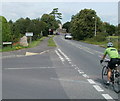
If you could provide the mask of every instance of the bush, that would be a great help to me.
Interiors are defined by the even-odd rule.
[[[93,37],[94,42],[95,41],[100,42],[106,41],[106,37],[107,33],[97,33],[97,35]]]

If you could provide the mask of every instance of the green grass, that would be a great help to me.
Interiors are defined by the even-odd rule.
[[[31,42],[28,47],[26,47],[19,45],[20,44],[14,45],[11,49],[11,46],[4,47],[3,49],[1,48],[0,47],[0,52],[6,52],[11,51],[18,50],[26,48],[32,48],[38,45],[41,41],[45,39],[47,37],[43,37],[35,41],[33,41]]]
[[[88,39],[81,42],[91,43],[89,44],[99,45],[101,47],[107,48],[107,44],[109,41],[108,40],[100,42],[95,41],[95,40]],[[112,43],[114,44],[114,47],[118,49],[119,51],[120,49],[118,47],[118,41],[113,41],[112,39]],[[112,37],[110,38],[117,38],[114,36]]]
[[[33,41],[33,42],[29,44],[28,48],[32,48],[36,46],[47,37],[43,37],[35,41]]]
[[[118,36],[109,36],[106,38],[118,38]]]
[[[56,47],[56,45],[53,39],[54,35],[53,36],[49,36],[48,45],[48,46],[52,47]]]

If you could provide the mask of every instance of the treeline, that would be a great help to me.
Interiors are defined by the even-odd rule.
[[[12,21],[13,20],[7,21],[5,17],[1,16],[0,17],[0,22],[2,22],[2,26],[0,26],[0,29],[2,29],[1,33],[2,37],[2,41],[6,41],[5,42],[7,41],[18,42],[22,36],[24,36],[26,32],[33,32],[34,35],[32,39],[35,40],[36,40],[42,36],[47,36],[49,33],[49,29],[55,30],[60,26],[57,24],[61,23],[60,19],[62,19],[61,16],[63,14],[59,13],[58,12],[58,8],[54,8],[52,12],[49,14],[43,14],[41,18],[31,19],[27,17],[28,18],[21,18],[19,19],[14,22]]]
[[[64,28],[68,31],[66,32],[72,33],[72,34],[74,38],[74,39],[79,40],[84,40],[92,38],[96,40],[97,41],[103,41],[107,39],[104,37],[114,35],[118,35],[118,27],[113,25],[110,25],[109,23],[101,21],[100,17],[98,16],[97,15],[95,11],[96,10],[88,9],[84,9],[82,10],[78,13],[77,14],[72,16],[71,21],[69,22],[64,23],[63,28]],[[96,36],[95,33],[95,26],[96,28]]]

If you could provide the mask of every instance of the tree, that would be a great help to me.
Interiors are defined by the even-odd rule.
[[[41,37],[41,32],[44,34],[46,30],[45,30],[47,25],[46,24],[46,23],[37,19],[34,19],[34,21],[33,19],[27,29],[28,32],[33,32],[34,33],[33,40],[35,40]]]
[[[67,29],[66,30],[66,32],[70,32],[70,28],[71,24],[70,22],[67,22],[63,24],[63,28]]]
[[[107,34],[111,36],[116,33],[116,27],[113,25],[108,24],[110,23],[104,22],[104,26],[103,24],[104,28],[104,31],[107,33],[109,33]]]
[[[2,27],[1,25],[2,29],[2,32],[1,30],[2,34],[2,40],[3,42],[6,41],[4,42],[8,41],[12,41],[12,37],[10,28],[9,24],[6,19],[5,17],[1,16],[0,17],[0,22],[2,22]],[[0,27],[0,29],[1,29],[1,28]]]
[[[48,14],[44,14],[41,18],[41,21],[45,22],[47,24],[46,28],[49,30],[50,29],[56,30],[59,26],[58,27],[58,22],[56,20],[54,16]]]
[[[74,38],[78,40],[83,40],[87,38],[92,38],[94,36],[95,30],[95,20],[96,22],[97,27],[96,25],[97,32],[101,32],[102,30],[102,26],[101,28],[102,24],[102,23],[99,17],[97,16],[95,11],[91,9],[85,9],[83,10],[82,10],[78,13],[76,15],[72,16],[71,23],[71,31],[73,35]],[[93,18],[94,16],[94,20]]]
[[[56,18],[60,20],[62,19],[62,13],[60,13],[58,12],[58,8],[54,8],[52,12],[49,14],[52,15]]]

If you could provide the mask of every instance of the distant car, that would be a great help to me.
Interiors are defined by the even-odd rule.
[[[65,39],[72,39],[72,36],[69,34],[65,34]]]

